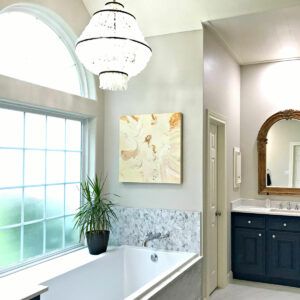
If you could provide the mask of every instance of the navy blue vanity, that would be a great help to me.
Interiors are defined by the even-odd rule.
[[[232,212],[232,265],[233,277],[238,279],[285,285],[300,287],[300,217],[243,213]]]

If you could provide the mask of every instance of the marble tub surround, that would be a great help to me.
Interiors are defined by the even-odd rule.
[[[184,271],[173,275],[174,279],[171,283],[167,285],[163,288],[156,294],[151,297],[150,300],[171,300],[169,299],[176,300],[199,300],[203,298],[201,298],[202,292],[202,282],[201,278],[202,274],[202,262],[200,259],[198,262],[192,265],[192,263],[186,266]]]
[[[239,199],[231,201],[231,212],[253,213],[262,214],[277,215],[296,216],[300,216],[300,202],[282,201],[266,199],[260,200],[262,199]]]
[[[118,206],[114,208],[119,220],[114,222],[110,237],[110,245],[115,246],[123,245],[138,246],[142,246],[147,233],[161,233],[163,236],[169,232],[170,236],[167,238],[152,240],[147,243],[147,247],[166,250],[200,253],[200,212],[184,211],[140,208],[131,208]]]

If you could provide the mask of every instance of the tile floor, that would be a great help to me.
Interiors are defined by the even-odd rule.
[[[211,296],[210,300],[269,300],[300,300],[300,288],[282,287],[284,286],[271,285],[234,280],[227,288],[223,289],[219,289],[214,292]]]

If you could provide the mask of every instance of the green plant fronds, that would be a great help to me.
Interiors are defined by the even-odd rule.
[[[112,208],[116,205],[109,199],[109,196],[113,196],[120,197],[115,194],[103,193],[104,186],[106,182],[106,176],[102,181],[102,175],[99,179],[97,174],[93,180],[89,176],[85,182],[81,183],[82,195],[85,200],[79,209],[78,213],[74,216],[75,222],[74,228],[78,228],[80,231],[80,235],[83,236],[88,232],[99,232],[111,229],[113,220],[117,220],[117,216]]]

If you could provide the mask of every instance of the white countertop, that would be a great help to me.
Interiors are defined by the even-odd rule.
[[[249,213],[260,214],[274,215],[291,216],[295,216],[300,217],[300,203],[296,202],[290,202],[291,206],[291,210],[286,207],[288,202],[284,201],[262,200],[254,199],[239,199],[231,202],[231,212]],[[280,208],[280,203],[284,204],[283,205],[283,209]],[[297,204],[299,206],[299,210],[295,209]]]
[[[42,294],[48,290],[48,287],[40,285],[29,285],[22,283],[19,282],[15,285],[11,285],[13,284],[3,286],[0,283],[0,287],[1,291],[0,294],[1,300],[29,300],[37,296]]]
[[[43,285],[43,283],[49,280],[81,266],[94,261],[108,254],[109,251],[115,251],[112,249],[105,253],[96,256],[90,255],[87,248],[85,248],[57,257],[53,258],[44,262],[41,262],[35,265],[8,275],[0,277],[0,300],[28,300],[47,291],[48,287]]]

